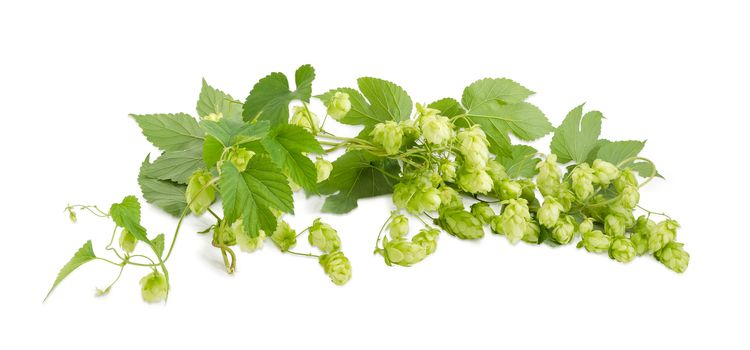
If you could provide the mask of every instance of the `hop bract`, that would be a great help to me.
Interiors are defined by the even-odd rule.
[[[317,157],[315,163],[316,170],[317,176],[317,182],[319,183],[325,180],[329,177],[333,167],[332,163],[326,160],[321,157]]]
[[[330,278],[333,283],[337,285],[345,285],[351,278],[352,273],[351,264],[348,258],[340,251],[336,251],[332,253],[319,256],[319,264],[323,267],[324,271]]]
[[[243,220],[239,219],[232,224],[231,228],[235,235],[238,244],[241,250],[245,252],[252,252],[257,250],[263,247],[264,242],[266,238],[266,234],[263,230],[259,230],[257,237],[252,237],[244,231]]]
[[[373,141],[377,144],[383,147],[387,155],[397,154],[401,147],[403,140],[403,131],[400,125],[393,121],[386,121],[388,122],[376,124],[370,135],[373,136]]]
[[[688,267],[690,256],[683,248],[683,243],[678,243],[673,241],[664,246],[662,249],[654,253],[654,255],[657,259],[659,261],[667,267],[676,272],[683,273]]]
[[[156,271],[154,271],[143,277],[140,281],[142,297],[147,302],[154,303],[166,300],[169,288],[166,277],[162,274]]]
[[[331,99],[327,109],[327,113],[336,120],[340,120],[348,113],[351,108],[351,103],[349,99],[349,95],[344,92],[337,91]]]
[[[131,253],[134,251],[137,241],[136,237],[130,233],[127,229],[123,229],[119,238],[119,243],[124,252]]]
[[[337,231],[328,224],[321,222],[319,218],[317,218],[309,230],[308,239],[310,244],[318,248],[322,251],[328,253],[339,250],[341,243]]]
[[[227,154],[227,159],[236,167],[239,172],[244,172],[246,169],[248,164],[251,159],[256,153],[241,147],[231,147]]]
[[[215,199],[215,189],[211,186],[206,185],[212,180],[213,176],[208,170],[202,169],[193,173],[189,179],[185,194],[186,200],[192,212],[196,215],[202,215],[213,202]]]

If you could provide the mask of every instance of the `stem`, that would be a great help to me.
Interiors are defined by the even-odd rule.
[[[199,190],[196,194],[188,203],[186,207],[183,211],[178,222],[173,239],[168,250],[167,254],[164,259],[165,263],[169,258],[173,250],[176,241],[183,221],[190,209],[190,206],[196,199],[204,190],[218,182],[219,178],[217,177],[208,182],[204,187]]]
[[[208,210],[207,211],[213,216],[218,220],[216,221],[221,221],[222,219],[213,211],[212,211],[210,207],[206,209]]]
[[[308,227],[306,228],[296,235],[295,238],[297,238],[303,234],[304,233],[308,231],[309,231],[310,227]]]
[[[314,257],[319,258],[320,256],[321,255],[317,255],[310,253],[300,253],[288,250],[284,253],[287,253],[300,256]]]

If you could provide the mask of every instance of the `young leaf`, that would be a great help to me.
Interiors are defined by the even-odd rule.
[[[126,196],[122,202],[113,204],[112,205],[109,212],[114,222],[120,227],[127,229],[138,240],[151,244],[150,240],[147,237],[145,228],[140,223],[140,204],[135,196]]]
[[[272,162],[264,157],[255,156],[251,159],[246,171],[241,173],[229,162],[224,163],[219,185],[224,210],[225,220],[232,222],[242,217],[245,230],[252,237],[257,237],[259,229],[271,232],[275,229],[276,219],[269,209],[271,207],[289,213],[293,213],[293,202],[292,193],[286,178]]]
[[[213,168],[220,159],[225,147],[218,139],[212,136],[208,135],[205,140],[203,146],[202,153],[202,157],[203,161],[208,168]]]
[[[141,166],[138,178],[138,182],[143,196],[146,201],[161,208],[168,213],[175,216],[179,216],[183,211],[187,205],[185,197],[186,186],[178,184],[174,182],[152,178],[145,175],[150,164],[148,155]]]
[[[429,104],[428,107],[431,108],[436,109],[441,111],[440,115],[442,115],[451,118],[460,115],[465,114],[466,110],[461,106],[459,102],[454,99],[450,98],[445,98]]]
[[[219,141],[225,146],[230,146],[240,141],[248,141],[263,138],[269,129],[270,123],[266,121],[262,121],[251,123],[246,123],[240,119],[234,118],[223,118],[218,121],[213,121],[205,120],[201,121],[200,125],[208,135],[213,137]]]
[[[196,108],[199,116],[204,117],[212,113],[217,114],[221,113],[223,117],[236,118],[241,119],[242,111],[242,104],[235,101],[230,95],[223,92],[208,85],[204,78],[202,81],[202,86]]]
[[[139,125],[145,137],[156,147],[164,151],[178,151],[194,147],[200,147],[203,141],[204,136],[204,132],[192,116],[185,114],[156,114],[152,115],[131,115]]]
[[[59,272],[52,286],[49,291],[44,300],[46,301],[52,292],[58,285],[62,280],[66,278],[69,274],[85,263],[95,259],[96,257],[93,250],[92,246],[92,242],[89,240],[77,251],[71,259]]]
[[[261,142],[275,164],[283,170],[287,172],[292,180],[301,186],[307,191],[315,194],[317,185],[317,173],[314,163],[306,156],[302,153],[323,153],[323,149],[317,141],[314,136],[301,127],[294,125],[285,124],[280,126],[275,129],[265,138]]]
[[[376,158],[362,151],[351,151],[346,153],[333,162],[333,169],[328,179],[319,185],[319,190],[324,194],[334,194],[326,198],[322,212],[342,214],[348,212],[357,207],[357,201],[362,198],[366,198],[391,193],[395,182],[390,176],[396,177],[400,170],[398,163],[392,160],[385,160],[381,158]]]
[[[163,233],[158,235],[152,240],[153,246],[155,253],[158,257],[162,257],[164,249],[165,243],[165,236]]]
[[[252,89],[243,106],[243,116],[245,120],[250,121],[256,119],[269,121],[272,127],[280,124],[284,124],[288,123],[289,115],[289,103],[294,100],[310,101],[311,93],[311,84],[315,77],[314,69],[309,65],[304,65],[299,67],[295,74],[295,81],[297,88],[294,92],[290,90],[287,78],[283,73],[275,72],[261,79]]]
[[[195,147],[184,150],[165,152],[151,164],[145,168],[145,176],[152,178],[163,180],[170,180],[182,184],[187,184],[188,179],[193,172],[200,168],[206,168],[203,159],[203,153],[201,148]]]
[[[497,160],[506,168],[506,173],[512,178],[517,178],[522,177],[527,178],[531,178],[538,173],[536,166],[540,159],[534,157],[538,151],[534,148],[526,145],[513,145],[511,149],[511,157],[505,157],[499,156]]]
[[[593,150],[595,149],[601,129],[601,124],[603,117],[601,113],[597,111],[592,111],[583,115],[583,104],[570,111],[555,132],[550,145],[551,150],[557,157],[558,162],[562,163],[566,163],[572,160],[578,163],[586,161]]]
[[[359,89],[368,100],[372,111],[374,115],[387,116],[385,120],[402,121],[411,119],[412,101],[408,94],[399,86],[391,82],[380,79],[368,77],[362,77],[357,80]]]
[[[606,140],[601,140],[601,145],[597,153],[596,158],[609,162],[615,165],[629,158],[636,157],[645,146],[645,142],[641,141],[616,141],[614,142]]]
[[[512,132],[521,139],[530,141],[538,138],[553,130],[552,126],[544,115],[536,106],[522,101],[533,93],[529,90],[509,79],[482,79],[465,88],[462,98],[462,104],[467,110],[467,118],[470,123],[480,125],[487,136],[490,143],[490,150],[499,155],[511,156],[510,141],[507,134]],[[459,125],[466,126],[465,122],[459,120]]]
[[[328,107],[331,99],[335,94],[337,92],[343,92],[348,94],[351,107],[348,113],[340,119],[339,122],[350,125],[357,125],[374,126],[374,125],[385,121],[387,116],[381,115],[375,115],[366,99],[357,90],[349,88],[337,88],[329,91],[323,94],[315,96],[323,102],[326,107]]]

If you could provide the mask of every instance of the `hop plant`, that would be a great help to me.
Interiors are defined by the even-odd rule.
[[[560,185],[562,175],[557,164],[557,156],[554,154],[550,154],[542,161],[535,165],[539,172],[536,181],[540,192],[545,196],[550,196],[556,194]]]
[[[387,264],[394,264],[407,267],[422,261],[427,255],[427,251],[426,247],[419,243],[408,241],[402,238],[400,239],[390,240],[384,238],[383,248],[382,252]]]
[[[236,167],[239,172],[244,172],[251,159],[255,154],[255,152],[248,150],[244,148],[235,146],[230,148],[227,153],[227,159]]]
[[[465,191],[469,193],[486,193],[492,190],[493,183],[491,178],[487,172],[483,170],[471,170],[465,167],[459,172],[458,179],[458,185]]]
[[[403,237],[408,234],[409,228],[409,222],[407,217],[403,215],[395,215],[392,219],[389,225],[389,234],[392,239],[398,239]]]
[[[286,221],[282,220],[278,220],[277,225],[275,230],[271,236],[271,239],[277,246],[281,251],[285,252],[296,245],[296,233],[289,225]]]
[[[615,180],[619,175],[619,169],[614,165],[608,162],[604,161],[600,159],[595,159],[592,165],[595,177],[594,181],[599,184],[604,185],[609,185],[611,181]]]
[[[417,107],[420,113],[419,123],[422,135],[429,143],[436,145],[442,145],[446,143],[451,139],[453,132],[453,125],[447,117],[437,114],[441,111],[435,109],[422,107],[417,103]]]
[[[119,245],[125,252],[129,253],[133,252],[137,243],[137,238],[126,229],[122,229],[119,239]]]
[[[606,252],[609,250],[611,242],[611,238],[598,230],[590,230],[583,233],[582,236],[582,240],[578,243],[577,247],[579,248],[583,247],[589,252],[595,253]]]
[[[637,255],[642,255],[649,251],[649,239],[651,235],[656,229],[656,223],[645,216],[640,216],[637,220],[630,238],[634,245]]]
[[[614,238],[609,248],[609,256],[613,259],[623,263],[627,263],[633,260],[636,255],[636,253],[634,245],[630,239],[621,236]]]
[[[510,179],[505,179],[500,181],[499,188],[499,195],[500,199],[504,200],[515,199],[520,198],[523,194],[523,187],[519,181],[509,180]]]
[[[595,179],[596,179],[594,171],[587,163],[581,163],[572,170],[571,174],[572,188],[574,192],[579,199],[584,200],[593,194],[594,190],[593,184]]]
[[[142,298],[145,302],[154,303],[166,300],[169,288],[166,277],[161,273],[154,270],[154,271],[143,277],[140,281]]]
[[[328,253],[339,250],[341,243],[340,239],[336,230],[332,228],[329,224],[323,223],[319,218],[314,220],[313,224],[309,229],[308,239],[310,244],[318,248],[323,252]]]
[[[196,215],[202,215],[215,200],[215,191],[212,186],[208,185],[213,177],[211,173],[203,168],[194,172],[189,178],[187,187],[185,191],[186,202],[189,203],[190,210]]]
[[[545,199],[544,203],[538,211],[537,216],[539,223],[543,225],[548,228],[553,228],[557,223],[564,208],[556,199],[550,197]]]
[[[329,254],[324,254],[319,257],[319,262],[322,267],[333,283],[337,285],[344,285],[351,279],[352,273],[351,263],[347,257],[340,251],[336,251]]]
[[[460,132],[456,136],[456,141],[459,150],[465,161],[464,166],[469,170],[483,170],[486,168],[489,157],[488,141],[484,132],[477,124]]]
[[[650,253],[654,253],[664,247],[670,242],[674,241],[676,238],[676,231],[679,227],[679,223],[677,221],[668,219],[663,221],[659,222],[649,236],[648,243],[648,250]]]
[[[560,244],[567,244],[571,242],[573,238],[576,231],[575,219],[572,216],[566,215],[558,221],[552,229],[552,233],[551,236],[554,241]]]
[[[435,187],[441,178],[437,175],[438,181],[434,181],[432,174],[421,174],[410,178],[406,179],[394,186],[393,197],[394,204],[399,208],[404,208],[413,213],[420,213],[424,211],[433,211],[438,209],[441,203],[441,192]]]
[[[497,161],[493,159],[488,161],[487,164],[486,171],[489,175],[494,185],[494,189],[499,191],[499,186],[502,181],[509,178],[505,168],[502,164]]]
[[[425,249],[425,253],[428,255],[433,254],[437,247],[437,239],[439,235],[440,231],[438,229],[430,228],[426,228],[419,231],[420,232],[412,238],[412,242],[421,246]]]
[[[443,180],[447,182],[455,182],[457,174],[456,171],[456,165],[449,161],[442,161],[439,167],[439,171]]]
[[[591,218],[586,218],[580,222],[578,226],[578,232],[583,234],[592,231],[594,226],[594,220]]]
[[[240,248],[243,252],[253,252],[262,248],[264,244],[266,238],[266,234],[263,230],[259,230],[257,237],[252,237],[248,234],[244,232],[243,223],[241,219],[234,222],[231,227],[235,234],[238,244]]]
[[[290,124],[301,126],[313,134],[317,134],[320,130],[319,121],[318,117],[308,109],[309,108],[305,105],[301,106],[293,106],[293,114],[290,120]]]
[[[444,229],[448,233],[461,239],[477,239],[484,236],[484,232],[481,221],[470,213],[464,210],[463,207],[453,207],[445,210],[441,211],[440,216],[435,223]]]
[[[482,202],[477,202],[471,206],[470,210],[472,214],[478,219],[479,219],[482,224],[489,224],[492,218],[496,215],[494,211],[488,203]]]
[[[523,241],[528,243],[535,244],[539,243],[541,229],[539,224],[535,221],[531,221],[526,224],[526,229],[522,238]]]
[[[351,107],[351,103],[348,94],[340,91],[335,93],[330,102],[327,109],[327,113],[336,120],[340,120],[350,111]]]
[[[655,252],[654,255],[658,261],[659,261],[667,267],[675,272],[682,273],[687,269],[689,262],[690,256],[683,248],[683,244],[672,241],[668,243],[661,249]]]
[[[386,121],[388,122],[376,124],[370,135],[373,136],[373,141],[377,144],[383,147],[387,155],[392,155],[398,153],[401,147],[403,140],[403,131],[400,125],[393,121]]]
[[[638,187],[638,183],[634,173],[629,169],[624,169],[620,171],[619,176],[615,179],[614,184],[616,190],[621,194],[625,188],[630,187]]]
[[[506,203],[502,213],[502,217],[499,220],[500,227],[496,226],[498,232],[502,232],[511,243],[514,244],[521,240],[526,232],[528,223],[531,219],[527,201],[524,199],[511,199]]]

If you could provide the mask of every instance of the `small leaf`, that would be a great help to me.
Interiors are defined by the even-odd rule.
[[[629,158],[635,157],[638,155],[645,145],[645,141],[616,141],[614,142],[606,140],[601,140],[601,146],[598,151],[596,158],[609,162],[616,165]]]
[[[131,115],[140,127],[145,137],[156,147],[164,151],[179,151],[194,147],[200,147],[203,141],[204,136],[204,132],[192,116],[185,114],[155,114],[151,115]]]
[[[287,124],[279,126],[275,129],[265,138],[261,142],[275,164],[283,170],[288,173],[290,178],[296,183],[303,187],[308,192],[313,193],[317,193],[317,172],[314,164],[304,153],[323,153],[323,149],[317,141],[314,136],[301,127]]]
[[[145,168],[145,176],[162,180],[170,180],[182,184],[187,184],[188,179],[195,170],[206,167],[203,161],[203,151],[198,147],[177,151],[170,151],[163,154],[151,164]]]
[[[429,104],[428,107],[436,109],[441,111],[440,115],[442,115],[451,118],[460,115],[465,114],[466,110],[454,99],[450,98],[445,98]]]
[[[49,297],[53,290],[57,287],[60,282],[64,279],[71,273],[79,267],[85,263],[95,259],[96,257],[93,250],[92,246],[92,242],[89,240],[78,250],[67,264],[59,271],[58,275],[49,291],[44,300],[46,301]]]
[[[183,212],[187,205],[185,195],[186,186],[170,181],[155,179],[145,175],[150,164],[148,155],[141,166],[138,178],[138,182],[144,199],[148,202],[161,208],[168,213],[174,216],[178,216]]]
[[[202,155],[203,161],[208,168],[214,167],[221,157],[225,147],[219,140],[212,136],[207,136],[204,142],[203,146]]]
[[[161,258],[163,254],[165,243],[165,236],[163,233],[158,235],[153,239],[151,241],[155,252],[158,257]]]
[[[208,85],[204,78],[202,81],[202,86],[196,108],[199,116],[204,117],[212,113],[217,114],[221,113],[225,117],[241,119],[242,111],[242,103],[233,102],[234,100],[230,95],[223,92]]]
[[[311,93],[311,85],[315,76],[314,69],[309,65],[303,65],[296,71],[295,80],[298,88],[294,91],[290,90],[287,78],[283,73],[275,72],[261,79],[252,89],[243,106],[243,116],[246,121],[259,120],[264,120],[269,121],[272,127],[282,124],[288,123],[289,117],[289,103],[294,100],[298,100],[309,101]]]
[[[135,196],[127,196],[119,203],[112,204],[109,212],[113,220],[118,226],[126,229],[139,240],[151,244],[150,240],[146,237],[146,231],[144,227],[140,225],[140,204]]]
[[[349,212],[358,206],[357,201],[362,198],[366,198],[391,193],[395,182],[391,177],[396,177],[400,170],[398,163],[392,160],[374,157],[362,151],[351,151],[346,153],[333,162],[333,169],[328,179],[319,185],[319,190],[324,194],[333,194],[326,198],[322,212],[341,214]],[[389,175],[383,174],[379,168]]]
[[[506,168],[506,173],[512,178],[517,178],[522,177],[527,178],[531,178],[538,173],[536,166],[540,159],[534,157],[538,151],[534,148],[526,145],[513,145],[511,149],[511,157],[498,157],[498,161]]]
[[[205,130],[207,134],[213,137],[219,141],[225,146],[230,146],[241,141],[246,142],[263,138],[269,129],[270,123],[266,121],[262,121],[250,123],[243,122],[241,119],[223,118],[218,121],[213,121],[205,120],[201,121],[200,126]]]
[[[411,116],[412,105],[412,101],[408,94],[399,86],[391,82],[380,79],[368,77],[362,77],[357,80],[359,89],[368,100],[372,111],[376,115],[387,116],[386,120],[400,121],[409,120]]]
[[[505,78],[486,78],[477,81],[465,88],[462,97],[462,105],[468,109],[472,109],[487,103],[497,102],[498,100],[506,104],[520,103],[534,93],[534,92],[524,87],[515,81]]]
[[[592,150],[596,147],[601,128],[601,124],[603,117],[601,113],[597,111],[592,111],[583,115],[583,104],[570,111],[559,127],[556,130],[550,145],[551,150],[557,157],[558,162],[562,163],[566,163],[572,160],[578,163],[586,161]]]
[[[387,116],[381,115],[376,115],[372,110],[369,104],[359,91],[349,88],[337,88],[315,97],[319,99],[328,107],[331,99],[335,94],[337,92],[343,92],[348,94],[351,107],[348,113],[340,119],[339,122],[350,125],[358,125],[373,126],[386,120],[387,120]]]

